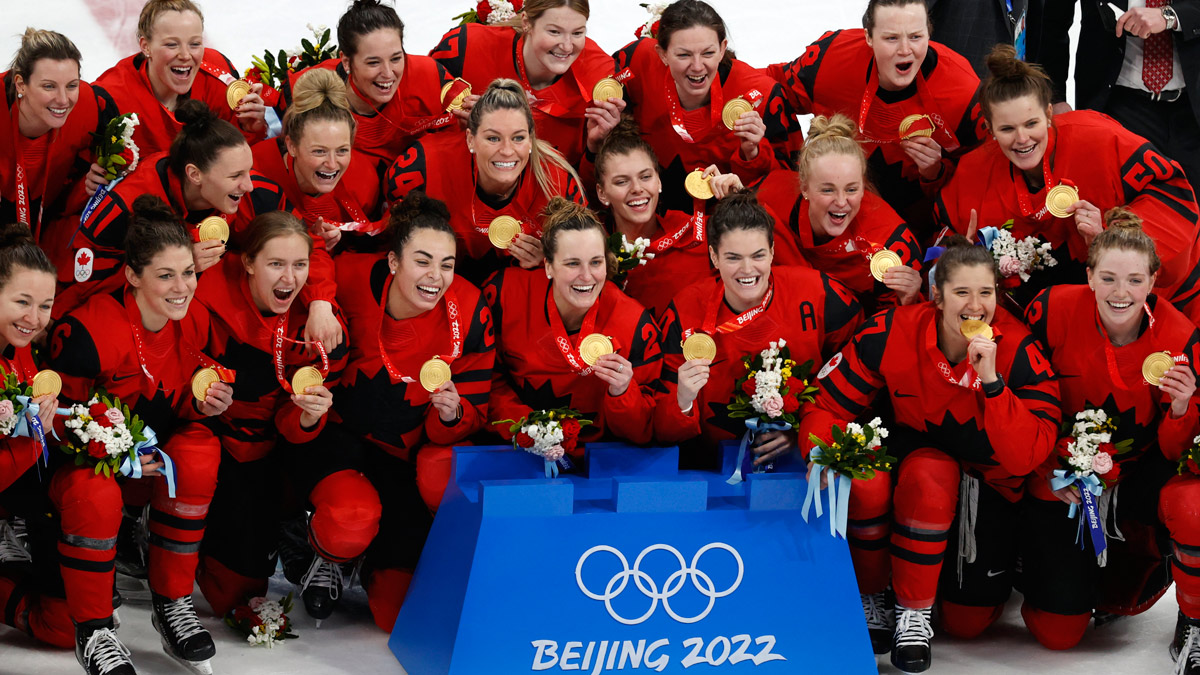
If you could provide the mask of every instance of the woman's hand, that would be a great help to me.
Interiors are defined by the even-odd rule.
[[[593,367],[593,373],[600,379],[608,384],[608,395],[616,397],[623,395],[628,389],[633,378],[633,371],[632,364],[623,356],[618,353],[614,352],[599,357]]]
[[[194,243],[192,246],[193,257],[196,271],[198,274],[217,264],[226,250],[225,244],[218,239],[213,239]]]
[[[1090,246],[1093,240],[1104,228],[1103,215],[1100,209],[1086,200],[1075,201],[1066,211],[1073,215],[1078,231],[1083,238],[1086,245]]]
[[[441,421],[446,424],[450,424],[456,421],[460,415],[461,398],[457,391],[453,381],[447,381],[430,395],[430,401],[437,411]]]
[[[677,379],[677,402],[681,411],[687,409],[693,405],[700,391],[709,381],[711,360],[700,358],[686,361],[678,370]]]
[[[330,352],[337,348],[343,340],[343,333],[341,324],[334,315],[331,302],[327,301],[311,301],[308,306],[309,315],[305,328],[304,339],[310,343],[319,342]],[[308,348],[308,353],[312,354],[312,349]]]
[[[770,463],[786,453],[796,446],[797,434],[792,430],[784,431],[769,431],[758,435],[752,448],[756,456],[753,465],[758,466]]]
[[[733,131],[735,136],[741,139],[740,154],[747,162],[756,159],[759,153],[759,145],[766,132],[766,125],[758,111],[751,110],[741,114],[734,125]]]
[[[939,178],[942,172],[942,147],[930,137],[916,136],[903,140],[899,143],[905,153],[916,165],[922,179],[926,181],[933,181]]]
[[[310,429],[316,426],[333,404],[333,396],[329,389],[323,385],[308,387],[306,394],[292,394],[291,401],[303,411],[300,417],[301,426],[305,429]]]
[[[723,174],[715,164],[707,167],[703,172],[703,176],[709,178],[709,186],[715,198],[719,200],[724,198],[728,195],[744,187],[740,177],[733,173]]]
[[[85,177],[85,187],[86,193],[89,197],[93,196],[100,186],[109,184],[109,180],[106,177],[107,173],[105,169],[96,163],[92,163]]]
[[[342,237],[342,230],[336,224],[330,223],[326,223],[322,217],[318,216],[316,222],[311,226],[310,231],[314,236],[319,236],[322,240],[326,251],[332,253]]]
[[[265,120],[266,105],[261,95],[263,88],[263,83],[251,83],[251,92],[242,98],[235,110],[236,116],[241,127],[248,132],[256,134],[267,132],[268,125]]]
[[[543,265],[544,259],[544,253],[541,240],[531,235],[522,232],[511,242],[507,250],[523,269],[534,269]]]
[[[983,383],[988,384],[997,380],[996,367],[996,355],[997,347],[995,342],[982,336],[975,336],[968,344],[968,360]]]
[[[137,459],[141,466],[142,477],[144,478],[159,475],[161,477],[164,464],[159,457],[157,452],[142,455],[138,455]]]
[[[899,305],[909,305],[921,300],[921,291],[922,279],[920,273],[906,265],[894,265],[886,270],[883,282],[885,286],[896,293],[899,300]]]
[[[1079,505],[1083,501],[1075,484],[1071,484],[1059,489],[1051,491],[1061,501],[1067,504]]]
[[[218,381],[209,385],[204,401],[198,403],[198,409],[203,415],[211,417],[221,415],[229,408],[232,403],[232,394],[233,390],[231,385],[223,382]]]
[[[51,430],[53,427],[53,419],[56,413],[58,406],[58,400],[56,395],[46,394],[32,399],[32,402],[38,404],[39,408],[38,416],[44,430]]]
[[[1171,398],[1171,415],[1176,418],[1184,416],[1188,411],[1188,407],[1196,391],[1196,376],[1187,365],[1175,365],[1166,372],[1161,379],[1159,389],[1167,393]]]
[[[620,98],[611,97],[606,101],[595,101],[592,106],[585,109],[586,127],[587,134],[586,139],[587,148],[592,154],[597,153],[601,144],[611,131],[620,121],[622,113],[626,107],[626,102]]]

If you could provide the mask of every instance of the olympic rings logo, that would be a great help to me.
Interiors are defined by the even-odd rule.
[[[743,559],[734,548],[725,543],[713,542],[699,549],[688,564],[678,550],[666,544],[655,544],[644,549],[636,558],[631,569],[625,556],[618,549],[605,545],[593,546],[580,557],[575,572],[578,587],[590,599],[604,602],[607,610],[613,619],[625,625],[637,625],[648,619],[656,610],[660,601],[669,616],[679,623],[689,624],[698,622],[705,618],[713,609],[716,599],[730,595],[740,586],[744,573]],[[726,550],[733,558],[738,568],[737,577],[727,589],[718,592],[711,577],[699,569],[699,563],[704,553],[714,549]],[[582,578],[582,570],[585,563],[593,554],[600,552],[613,553],[623,568],[607,582],[603,593],[596,593],[589,589]],[[641,593],[651,600],[650,608],[638,618],[628,619],[620,615],[613,607],[612,600],[621,594],[628,585],[630,578]],[[666,551],[675,556],[680,568],[668,576],[661,590],[653,579],[639,568],[648,554],[658,550]],[[682,617],[671,608],[670,599],[679,593],[689,578],[693,587],[708,599],[707,606],[695,617]]]

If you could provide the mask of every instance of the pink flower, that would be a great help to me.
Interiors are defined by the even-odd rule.
[[[557,461],[562,458],[565,453],[565,451],[562,445],[555,445],[545,451],[544,458],[550,461]]]
[[[259,596],[252,598],[248,601],[248,605],[251,610],[256,611],[268,600],[266,597]]]
[[[1104,475],[1111,471],[1114,465],[1111,455],[1101,452],[1092,457],[1092,471],[1098,475]]]
[[[770,418],[779,418],[783,412],[784,404],[782,397],[776,395],[765,400],[763,404],[764,411]]]
[[[999,261],[999,267],[1001,274],[1005,277],[1010,277],[1018,275],[1024,270],[1023,266],[1019,259],[1009,255],[1002,255]]]
[[[5,421],[12,417],[14,413],[14,407],[11,400],[2,400],[0,403],[0,421]]]
[[[114,408],[110,408],[104,412],[105,417],[114,425],[122,424],[125,420],[123,413],[118,409]]]

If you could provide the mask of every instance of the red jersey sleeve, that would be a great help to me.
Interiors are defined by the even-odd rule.
[[[773,64],[766,69],[767,74],[781,85],[789,104],[799,114],[811,114],[813,110],[813,102],[816,85],[817,75],[829,47],[842,31],[827,31],[816,41],[809,45],[803,54],[789,63]]]
[[[1005,470],[1016,476],[1025,475],[1035,470],[1050,454],[1056,442],[1061,418],[1058,384],[1049,361],[1032,335],[1027,335],[1021,341],[1014,355],[1006,381],[1006,387],[997,395],[984,397],[984,427],[993,450],[994,457]]]
[[[425,430],[431,442],[441,445],[451,445],[486,427],[488,418],[488,405],[495,355],[495,337],[490,308],[485,295],[481,293],[473,312],[469,329],[463,345],[463,355],[451,364],[452,379],[460,396],[463,413],[461,418],[453,424],[448,425],[442,421],[435,407],[431,405],[427,408]]]
[[[630,348],[630,361],[633,368],[633,378],[625,392],[619,396],[605,395],[603,400],[604,412],[614,435],[634,443],[642,444],[650,442],[653,435],[653,422],[655,407],[655,394],[653,389],[660,377],[662,368],[662,353],[658,328],[649,310],[643,310],[635,328],[634,341]]]

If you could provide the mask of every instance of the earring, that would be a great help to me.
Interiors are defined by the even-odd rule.
[[[23,93],[18,93],[17,96],[18,99],[22,99],[24,95]]]
[[[469,152],[470,154],[474,154],[474,152],[475,152],[473,148],[469,148]]]

